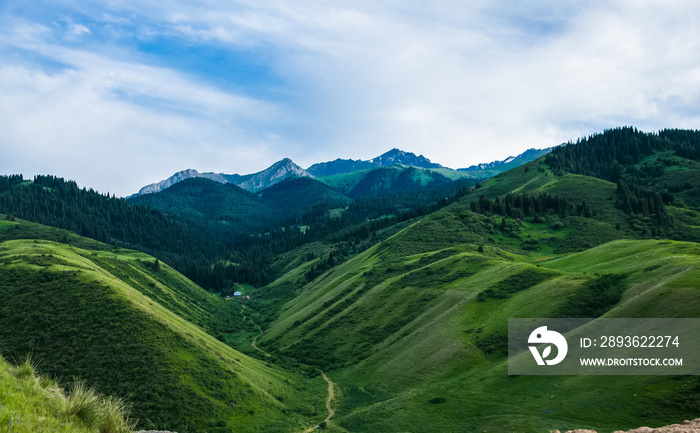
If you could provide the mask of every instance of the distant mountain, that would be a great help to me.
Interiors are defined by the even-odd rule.
[[[355,199],[366,197],[385,195],[417,190],[433,189],[451,184],[454,181],[437,172],[432,170],[413,167],[406,167],[398,164],[387,167],[382,167],[368,172],[354,184],[347,194],[349,196]]]
[[[260,225],[271,220],[272,208],[265,203],[257,196],[235,185],[228,183],[223,184],[204,178],[190,178],[155,193],[147,194],[130,198],[129,202],[157,209],[167,214],[188,217],[202,217],[212,220],[234,224],[236,229]]]
[[[394,148],[377,157],[369,160],[337,159],[333,161],[314,164],[305,170],[287,157],[260,172],[244,175],[206,172],[201,173],[193,169],[184,170],[176,173],[167,179],[144,187],[130,198],[161,191],[184,180],[192,178],[205,178],[222,184],[231,183],[251,192],[259,192],[286,179],[294,177],[315,177],[332,186],[339,181],[337,177],[351,173],[370,172],[375,169],[393,166],[415,167],[421,169],[434,170],[452,180],[463,178],[487,178],[529,162],[550,152],[553,148],[541,149],[529,149],[520,155],[503,160],[475,165],[465,168],[454,170],[432,162],[424,156]],[[348,192],[361,178],[352,181],[350,188],[345,188],[343,192]]]
[[[376,164],[370,161],[346,159],[337,159],[333,161],[313,164],[306,170],[315,177],[324,177],[348,173],[361,170],[376,168]]]
[[[232,232],[239,232],[243,230],[254,230],[301,214],[321,204],[331,207],[343,207],[352,202],[351,198],[314,179],[307,177],[293,176],[285,179],[257,193],[253,193],[231,183],[221,184],[205,178],[195,178],[187,179],[159,192],[128,198],[129,202],[159,210],[163,213],[201,222],[201,219],[222,223],[228,226]]]
[[[368,160],[337,159],[332,161],[314,164],[306,170],[315,177],[323,177],[349,173],[357,171],[389,166],[397,164],[423,168],[445,168],[439,164],[433,163],[427,158],[422,155],[418,155],[395,148],[375,158]]]
[[[249,191],[254,192],[260,191],[277,183],[294,176],[303,177],[312,177],[311,174],[296,164],[290,158],[285,158],[264,170],[256,173],[245,175],[222,175],[227,181]]]
[[[438,163],[433,163],[427,158],[422,155],[417,156],[413,153],[400,150],[400,149],[395,148],[371,160],[371,162],[380,167],[384,167],[396,164],[424,168],[445,168]]]
[[[298,215],[318,205],[324,205],[327,207],[344,207],[353,201],[349,197],[333,189],[329,186],[317,180],[307,177],[292,177],[277,183],[259,193],[260,197],[270,206],[277,209],[277,214],[287,216]]]
[[[139,195],[149,194],[161,191],[175,184],[187,179],[194,178],[206,178],[221,183],[227,183],[227,181],[221,174],[211,173],[200,173],[194,169],[188,169],[176,173],[172,176],[162,181],[145,186],[139,190],[139,192],[134,196],[141,196]]]
[[[511,156],[501,161],[495,161],[488,163],[483,163],[464,168],[457,169],[457,171],[464,172],[468,172],[484,170],[491,170],[500,173],[534,160],[552,151],[554,147],[542,149],[536,149],[532,148],[527,150],[518,156]]]
[[[209,172],[199,173],[197,170],[191,169],[184,170],[176,173],[172,176],[162,181],[145,186],[129,198],[150,194],[162,191],[184,180],[194,178],[205,178],[223,184],[230,183],[252,192],[257,192],[285,179],[293,176],[312,177],[312,175],[289,159],[285,158],[262,171],[246,175],[217,173]]]

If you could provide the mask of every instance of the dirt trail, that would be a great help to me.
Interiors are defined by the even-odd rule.
[[[265,334],[261,327],[256,325],[257,326],[260,333],[260,334],[253,339],[252,343],[252,347],[256,350],[263,354],[267,357],[273,356],[258,347],[257,344],[257,339]],[[249,320],[253,323],[250,319],[246,317]]]
[[[324,421],[328,422],[335,414],[335,410],[332,407],[331,402],[334,400],[335,396],[334,388],[334,384],[323,371],[322,375],[324,379],[328,384],[328,395],[326,401],[326,407],[328,411],[328,415]]]
[[[328,414],[324,421],[324,422],[328,423],[335,414],[335,411],[332,406],[332,402],[335,398],[335,384],[323,371],[319,370],[321,372],[323,379],[328,383],[328,395],[326,401],[326,407]],[[258,347],[256,343],[258,338],[264,335],[264,332],[260,326],[255,323],[252,319],[243,313],[243,308],[241,308],[240,312],[244,320],[248,321],[257,327],[260,333],[260,334],[253,339],[252,346],[253,348],[268,357],[273,356]],[[303,433],[310,433],[315,430],[315,426],[306,429]]]
[[[331,418],[335,415],[335,411],[332,407],[332,402],[335,397],[335,385],[323,371],[321,371],[322,376],[328,385],[328,395],[326,401],[326,407],[329,415],[325,418],[324,422],[329,422]],[[314,427],[310,427],[305,430],[304,433],[312,433],[315,429],[315,425]]]
[[[257,344],[257,339],[265,334],[264,333],[264,332],[260,326],[258,325],[251,319],[243,313],[243,308],[241,308],[240,312],[244,320],[244,321],[248,321],[258,328],[260,334],[254,338],[251,345],[257,351],[261,353],[267,357],[273,356],[258,347]]]
[[[263,354],[267,357],[270,357],[273,356],[259,348],[256,343],[259,336],[256,336],[253,341],[252,343],[252,347],[256,350]],[[262,332],[261,330],[261,335],[263,335]]]

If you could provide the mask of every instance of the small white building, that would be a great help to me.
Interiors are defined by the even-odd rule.
[[[234,296],[240,296],[243,294],[239,291],[235,291],[237,292],[234,292]]]

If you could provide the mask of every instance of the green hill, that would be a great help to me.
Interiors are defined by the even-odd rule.
[[[314,164],[306,169],[310,174],[316,177],[325,177],[345,174],[362,170],[372,169],[378,166],[374,163],[370,161],[343,159],[338,158],[336,160],[327,162]]]
[[[11,359],[24,359],[28,354],[39,363],[42,371],[63,381],[83,378],[104,394],[124,397],[132,406],[141,426],[195,432],[256,431],[261,428],[291,431],[323,408],[312,397],[319,391],[304,378],[238,352],[214,337],[243,331],[243,319],[233,304],[198,287],[167,266],[144,254],[129,250],[85,249],[51,241],[18,239],[0,242],[0,293],[4,299],[0,306],[0,337],[2,354]]]
[[[401,165],[397,164],[385,167],[361,170],[319,178],[319,180],[354,199],[429,189],[436,189],[447,186],[456,180],[465,179],[472,179],[472,175],[445,169],[428,169]]]
[[[471,217],[463,230],[452,226],[465,222],[437,214],[411,226],[377,247],[353,259],[304,287],[297,297],[281,307],[279,316],[270,324],[262,344],[277,352],[325,368],[344,392],[335,422],[347,431],[541,431],[558,428],[595,427],[602,431],[638,425],[640,419],[653,426],[691,417],[700,406],[700,383],[697,378],[645,377],[631,381],[624,377],[508,377],[505,356],[508,317],[583,317],[591,311],[611,317],[696,317],[700,308],[700,248],[694,243],[652,240],[613,241],[590,250],[556,260],[541,261],[539,257],[488,245],[481,254],[477,247],[488,234],[476,229],[487,221],[484,217]],[[588,287],[603,274],[621,275],[623,283],[611,297],[602,298]]]
[[[485,181],[463,195],[459,201],[417,221],[381,243],[308,282],[299,277],[307,263],[260,291],[268,294],[285,293],[284,302],[277,308],[259,306],[267,330],[260,344],[275,353],[325,369],[342,390],[342,398],[330,431],[544,431],[591,427],[604,431],[645,425],[662,425],[694,417],[700,409],[700,380],[696,377],[596,377],[592,376],[512,377],[507,376],[507,318],[519,317],[700,317],[700,247],[697,243],[698,211],[693,205],[696,157],[687,147],[688,136],[676,143],[664,133],[654,135],[623,128],[586,140]],[[597,145],[608,146],[613,163],[608,170],[594,164],[569,164],[569,154],[594,158]]]
[[[169,214],[187,217],[204,218],[229,224],[231,228],[239,231],[257,228],[273,220],[271,207],[257,196],[233,184],[224,184],[203,178],[191,178],[178,183],[157,193],[147,194],[130,198],[129,202],[156,209]]]
[[[271,207],[276,208],[279,215],[288,218],[294,216],[301,216],[308,211],[318,206],[322,206],[326,208],[335,208],[347,206],[352,200],[348,197],[332,189],[327,185],[316,180],[306,177],[294,177],[289,178],[261,191],[260,195],[262,199],[269,203]]]

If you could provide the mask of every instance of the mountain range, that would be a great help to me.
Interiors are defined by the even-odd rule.
[[[224,184],[228,183],[239,186],[249,191],[255,192],[261,190],[290,177],[295,176],[305,176],[310,177],[311,175],[288,158],[284,158],[266,169],[256,173],[244,175],[207,172],[201,173],[194,169],[187,169],[176,173],[172,176],[162,181],[145,186],[131,197],[158,192],[184,180],[194,178],[203,178]]]
[[[518,166],[536,159],[552,151],[555,147],[550,147],[543,149],[536,149],[532,148],[527,150],[519,155],[515,156],[511,156],[501,161],[495,161],[488,163],[483,163],[470,166],[466,168],[457,169],[457,171],[468,172],[491,170],[499,172],[499,173]]]
[[[230,183],[251,192],[257,192],[291,177],[309,177],[322,179],[357,172],[365,173],[374,169],[396,165],[433,170],[437,170],[443,175],[447,172],[454,172],[447,177],[485,178],[532,160],[549,152],[553,148],[541,149],[530,149],[518,156],[510,157],[505,160],[481,164],[462,169],[453,170],[432,162],[426,157],[395,148],[377,157],[370,160],[337,159],[333,161],[314,164],[305,170],[288,158],[284,158],[266,169],[256,173],[244,175],[207,172],[201,173],[194,169],[189,169],[178,172],[167,179],[142,187],[133,197],[159,192],[181,181],[192,178],[204,178],[220,183]]]
[[[256,191],[202,176],[183,179],[162,190],[126,200],[100,194],[54,176],[0,176],[0,426],[19,432],[105,433],[130,431],[97,427],[94,412],[108,409],[75,410],[82,388],[72,378],[80,378],[100,394],[96,401],[130,407],[137,429],[202,433],[323,431],[333,433],[432,431],[457,432],[525,432],[585,429],[609,432],[645,425],[656,427],[695,418],[700,410],[700,377],[691,375],[517,376],[508,374],[508,319],[513,318],[664,318],[697,318],[700,308],[700,131],[670,129],[648,133],[624,126],[554,148],[513,168],[514,159],[465,171],[392,164],[317,177],[294,175]]]

